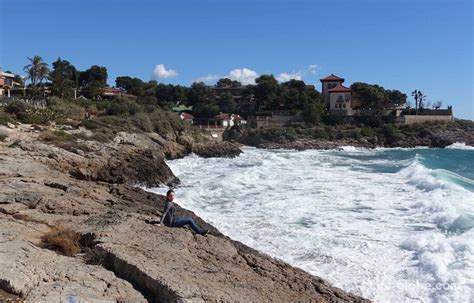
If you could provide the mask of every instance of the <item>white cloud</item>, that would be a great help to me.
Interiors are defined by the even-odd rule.
[[[229,79],[241,82],[243,85],[254,84],[255,84],[255,80],[258,76],[258,73],[250,69],[246,68],[239,68],[237,69],[232,70],[226,75],[215,75],[217,74],[212,75],[212,74],[196,79],[195,82],[208,82],[217,80],[223,78],[229,78]]]
[[[298,72],[292,74],[284,73],[280,73],[280,74],[276,76],[276,80],[280,82],[286,82],[293,79],[296,80],[302,80],[303,73],[302,71],[298,71]]]
[[[319,71],[319,66],[315,64],[311,64],[300,70],[292,73],[288,73],[284,72],[276,76],[277,81],[282,82],[286,82],[293,79],[296,80],[303,80],[304,77],[308,74],[317,75]]]
[[[235,80],[240,82],[245,85],[250,84],[255,84],[255,80],[258,76],[257,72],[254,71],[246,68],[243,68],[239,69],[235,69],[231,71],[227,77],[231,79],[231,80]]]
[[[314,74],[312,75],[317,75],[319,73],[320,67],[316,64],[313,64],[309,65],[307,69],[309,73]]]
[[[153,72],[153,78],[157,80],[160,79],[162,79],[174,77],[178,75],[177,71],[170,69],[167,70],[163,64],[157,64],[154,69]]]
[[[223,78],[227,78],[241,82],[244,85],[255,84],[255,79],[260,76],[256,71],[246,68],[238,68],[233,70],[232,70],[226,75],[222,75],[212,74],[196,79],[195,82],[204,82],[209,83],[217,80]],[[278,74],[275,78],[280,82],[286,82],[292,79],[299,80],[303,80],[304,77],[309,74],[314,75],[318,75],[320,68],[317,64],[311,64],[295,72],[289,73],[285,72]]]

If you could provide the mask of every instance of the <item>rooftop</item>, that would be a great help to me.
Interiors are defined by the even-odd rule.
[[[351,89],[344,86],[340,84],[338,84],[333,88],[328,90],[329,93],[334,92],[352,92]]]
[[[321,82],[330,81],[339,81],[344,82],[344,78],[341,78],[333,74],[330,75],[324,78],[320,79]]]

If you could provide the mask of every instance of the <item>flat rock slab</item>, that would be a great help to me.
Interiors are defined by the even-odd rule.
[[[143,296],[137,291],[128,282],[118,278],[111,272],[106,270],[102,267],[84,264],[80,259],[58,255],[56,252],[38,247],[41,235],[50,230],[46,225],[18,220],[0,213],[0,284],[10,292],[20,295],[27,302],[66,302],[70,299],[76,299],[72,302],[116,302],[120,300],[127,302],[146,302]]]
[[[99,247],[111,255],[111,266],[118,276],[133,274],[134,284],[141,285],[158,301],[221,302],[307,302],[311,301],[324,302],[363,302],[364,300],[329,285],[325,281],[251,249],[238,242],[233,241],[225,237],[209,235],[205,237],[194,234],[186,228],[172,228],[147,224],[135,216],[129,216],[118,223],[102,230]]]

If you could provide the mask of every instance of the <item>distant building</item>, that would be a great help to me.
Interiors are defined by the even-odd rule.
[[[246,121],[242,119],[239,115],[234,114],[224,113],[221,112],[213,118],[217,121],[218,121],[218,124],[225,128],[227,127],[231,127],[235,125],[240,124],[243,122],[245,125]]]
[[[192,124],[193,122],[194,116],[190,114],[185,112],[181,112],[180,117],[182,120],[188,122]]]
[[[354,116],[369,116],[374,115],[389,116],[389,115],[397,117],[396,122],[402,124],[408,124],[419,123],[427,121],[450,121],[454,119],[453,115],[452,106],[444,110],[440,109],[432,110],[427,109],[419,110],[416,114],[414,111],[408,110],[403,106],[389,105],[382,108],[370,108],[369,103],[354,92],[350,88],[343,86],[345,79],[332,74],[324,78],[320,79],[322,86],[322,92],[325,103],[331,115]]]
[[[137,99],[137,97],[133,95],[129,94],[128,95],[126,90],[122,88],[112,87],[105,87],[102,92],[101,97],[101,98],[108,99],[114,99],[120,97],[125,97],[131,99]]]
[[[342,85],[344,78],[341,78],[333,74],[321,79],[320,80],[322,84],[322,91],[323,97],[327,107],[331,111],[338,111],[343,114],[348,115],[352,108],[351,104],[352,98],[352,90]]]
[[[11,73],[7,73],[2,71],[0,71],[0,96],[5,96],[10,97],[10,90],[13,89],[14,85],[19,85],[19,83],[14,82],[15,74]]]

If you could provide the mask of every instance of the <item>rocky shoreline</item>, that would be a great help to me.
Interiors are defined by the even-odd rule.
[[[389,139],[375,135],[371,136],[364,136],[359,133],[355,138],[348,137],[344,138],[334,138],[330,139],[312,138],[310,136],[297,134],[290,137],[284,135],[292,129],[278,129],[280,135],[269,138],[268,134],[264,132],[246,131],[233,132],[230,136],[231,141],[250,146],[267,149],[294,149],[298,150],[317,149],[337,149],[345,146],[349,146],[372,149],[380,147],[395,148],[412,148],[419,147],[442,148],[446,147],[455,143],[463,143],[469,146],[474,146],[474,122],[465,120],[455,121],[457,122],[408,126],[403,129],[404,133],[396,129]],[[350,126],[348,131],[354,131],[361,130],[354,126]],[[334,129],[333,131],[341,133],[340,130]]]
[[[241,152],[237,145],[227,142],[196,142],[184,135],[166,139],[156,134],[139,134],[119,133],[113,142],[82,141],[66,148],[41,141],[41,134],[25,124],[13,129],[4,129],[9,135],[0,145],[0,289],[9,296],[27,302],[46,302],[72,300],[84,302],[228,302],[242,301],[249,302],[369,302],[364,299],[332,286],[323,280],[259,252],[227,237],[188,210],[178,208],[178,215],[192,217],[211,231],[206,237],[193,234],[186,228],[170,228],[146,224],[145,219],[160,217],[164,201],[162,196],[144,191],[135,185],[155,186],[166,184],[171,185],[179,182],[163,160],[182,157],[192,152],[204,157],[237,155]],[[80,250],[67,255],[64,242],[57,246],[49,240],[52,234],[60,234],[68,240],[77,240]]]

